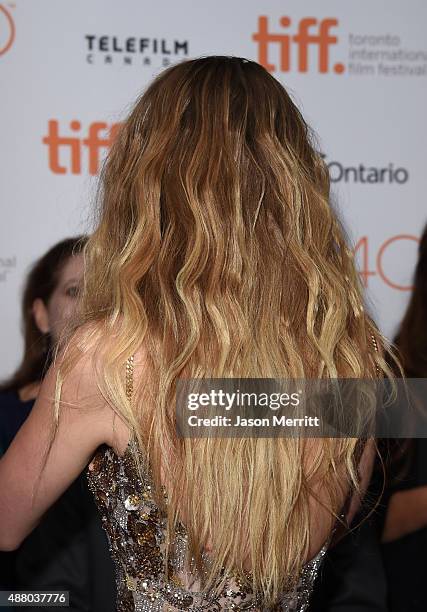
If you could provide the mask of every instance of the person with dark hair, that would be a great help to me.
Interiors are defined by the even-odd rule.
[[[0,385],[0,455],[5,452],[11,441],[29,413],[35,400],[44,374],[50,365],[54,347],[59,341],[66,324],[75,308],[82,280],[83,268],[83,257],[82,250],[87,240],[85,236],[63,240],[54,246],[32,266],[25,283],[22,302],[22,320],[24,340],[24,348],[22,360],[12,377]]]
[[[70,605],[72,610],[108,612],[114,595],[114,577],[107,544],[93,500],[89,493],[84,475],[80,475],[71,485],[17,551],[0,554],[0,589],[42,589],[63,588],[70,591]],[[63,333],[76,309],[83,279],[83,249],[87,241],[86,236],[64,239],[54,246],[32,266],[25,283],[22,302],[22,317],[24,337],[24,349],[22,361],[13,376],[0,386],[0,456],[4,454],[18,431],[30,413],[38,393],[43,376],[51,363],[55,347],[60,344]]]
[[[427,591],[425,583],[425,557],[427,549],[427,441],[424,437],[393,441],[392,450],[388,448],[387,453],[391,456],[393,478],[389,482],[384,500],[383,525],[382,535],[383,543],[383,558],[389,587],[389,604],[391,612],[425,612],[427,608]],[[406,378],[427,378],[427,224],[421,236],[411,298],[394,342],[398,349],[400,359]]]

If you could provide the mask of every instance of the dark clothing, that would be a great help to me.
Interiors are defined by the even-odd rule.
[[[426,566],[427,542],[427,528],[422,528],[417,531],[382,546],[383,561],[389,586],[389,606],[390,612],[425,612],[427,607]],[[396,491],[410,489],[414,487],[427,486],[427,439],[412,439],[405,454],[410,459],[408,468],[405,472],[405,476],[400,478],[389,490],[388,498]]]
[[[82,612],[114,612],[116,599],[114,567],[111,559],[105,534],[102,528],[100,518],[92,496],[88,489],[84,471],[62,496],[47,512],[40,523],[26,539],[17,551],[10,553],[0,553],[0,589],[43,589],[68,590],[70,594],[70,610]],[[21,402],[17,394],[13,392],[0,394],[0,452],[4,453],[21,425],[30,412],[34,402]],[[64,610],[52,606],[51,610]]]
[[[4,454],[21,426],[29,414],[34,404],[34,400],[32,399],[25,402],[21,401],[16,391],[12,390],[6,392],[0,393],[0,457]]]
[[[328,551],[321,573],[317,579],[310,607],[310,612],[387,612],[387,589],[385,573],[381,556],[379,536],[375,524],[368,518],[353,532],[347,535]]]
[[[392,542],[383,545],[383,553],[384,565],[389,585],[389,612],[425,612],[427,607],[426,564],[425,560],[427,548],[427,529],[424,528]]]
[[[326,556],[322,572],[317,580],[309,612],[388,612],[388,585],[381,552],[381,537],[382,527],[377,519],[383,514],[383,476],[378,456],[376,466],[363,503],[357,516],[353,521],[353,531],[344,536],[336,545],[331,547]]]
[[[0,393],[0,458],[6,451],[21,426],[29,414],[34,404],[34,400],[30,400],[25,402],[21,401],[16,391],[12,390],[6,392]],[[14,586],[16,581],[15,570],[16,551],[10,553],[0,552],[0,590],[5,590]]]

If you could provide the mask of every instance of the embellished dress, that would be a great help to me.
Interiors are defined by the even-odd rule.
[[[179,524],[174,535],[172,550],[168,562],[168,576],[163,569],[166,547],[166,516],[162,513],[153,496],[154,487],[151,473],[135,440],[132,436],[123,456],[118,456],[111,447],[104,445],[99,447],[87,470],[88,482],[101,516],[102,523],[108,537],[111,554],[116,568],[117,596],[117,612],[216,612],[224,610],[264,612],[270,611],[303,612],[307,610],[313,586],[327,548],[327,543],[314,558],[303,567],[298,584],[294,591],[285,593],[274,607],[267,608],[246,583],[242,584],[238,577],[229,574],[220,594],[212,595],[200,592],[200,579],[186,566],[187,538],[185,527]],[[143,473],[139,474],[132,451],[139,453]],[[203,561],[209,562],[209,556],[202,552]]]

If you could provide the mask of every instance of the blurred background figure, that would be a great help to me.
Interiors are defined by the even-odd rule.
[[[0,553],[0,589],[38,589],[61,588],[70,591],[70,610],[107,612],[114,609],[115,592],[113,568],[108,551],[108,546],[96,508],[87,488],[85,475],[82,474],[50,510],[39,525],[15,553]],[[22,361],[13,376],[0,386],[0,456],[5,453],[12,440],[32,409],[44,374],[50,364],[55,346],[60,342],[62,334],[76,309],[83,278],[83,249],[87,239],[84,235],[66,239],[56,244],[33,265],[26,280],[22,303],[22,319],[24,338],[24,351]]]
[[[53,348],[58,341],[67,321],[74,312],[83,276],[83,257],[82,250],[86,241],[84,237],[65,239],[54,246],[33,265],[25,284],[22,303],[22,319],[24,338],[24,352],[22,361],[12,378],[1,385],[0,390],[0,453],[4,454],[17,431],[29,413],[36,398],[43,374],[50,364]]]
[[[427,440],[414,438],[410,440],[398,440],[393,445],[391,473],[392,480],[386,492],[384,504],[386,508],[383,520],[383,557],[388,583],[390,612],[419,612],[427,610],[427,592],[425,574],[427,547]],[[406,378],[427,378],[427,226],[425,226],[420,242],[412,296],[395,340]]]

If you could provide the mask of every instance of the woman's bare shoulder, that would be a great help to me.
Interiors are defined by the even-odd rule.
[[[108,395],[102,383],[105,373],[105,362],[108,358],[108,352],[114,348],[115,336],[103,322],[92,322],[83,325],[75,330],[64,349],[58,356],[55,367],[61,378],[61,372],[63,380],[61,388],[61,405],[68,406],[75,406],[80,413],[85,413],[85,418],[90,419],[91,413],[98,429],[102,428],[102,435],[108,445],[112,447],[118,454],[122,454],[127,445],[130,433],[129,428],[122,417],[120,411]],[[131,377],[135,389],[142,379],[145,375],[147,360],[147,352],[142,344],[132,353],[131,370]],[[123,385],[127,384],[129,373],[124,356],[123,364],[119,364],[119,372]]]

